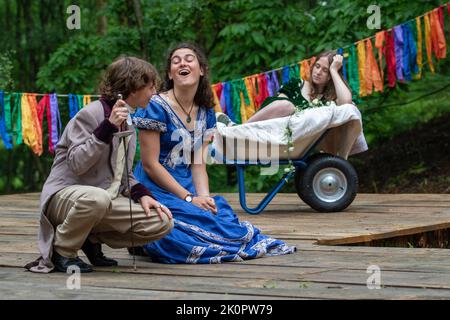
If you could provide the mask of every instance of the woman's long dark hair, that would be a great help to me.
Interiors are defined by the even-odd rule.
[[[327,51],[318,55],[314,63],[310,69],[310,76],[311,90],[310,97],[311,101],[317,98],[319,94],[317,85],[313,83],[312,77],[314,66],[317,61],[323,57],[327,57],[330,67],[333,61],[333,57],[336,55],[336,51]],[[336,91],[333,80],[331,78],[327,84],[326,84],[322,93],[322,100],[329,101],[335,101],[337,98]],[[351,93],[351,89],[343,77],[342,70],[343,68],[341,67],[338,72],[341,78],[350,91]]]
[[[199,84],[196,93],[194,97],[194,101],[198,106],[208,108],[213,108],[214,104],[211,85],[210,85],[208,73],[209,73],[208,62],[206,56],[200,48],[196,45],[186,42],[184,42],[179,44],[174,47],[168,52],[166,64],[165,75],[165,79],[163,85],[163,90],[167,91],[174,88],[173,80],[169,79],[169,76],[171,64],[171,58],[174,52],[179,49],[189,49],[193,51],[196,55],[200,65],[203,71],[204,75],[200,77]]]

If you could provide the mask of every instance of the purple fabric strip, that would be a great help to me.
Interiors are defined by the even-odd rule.
[[[394,28],[394,42],[396,61],[396,71],[397,79],[400,80],[404,80],[403,72],[404,68],[403,61],[403,33],[402,26],[400,25],[395,27]]]
[[[49,147],[51,153],[52,152],[53,153],[59,140],[59,132],[58,128],[61,129],[61,121],[59,111],[57,98],[56,94],[50,94],[50,102],[51,124],[51,143]]]
[[[265,74],[267,85],[268,93],[270,97],[273,96],[274,96],[274,91],[273,89],[274,85],[269,73],[267,71]]]
[[[272,75],[271,77],[274,84],[274,88],[275,92],[278,92],[280,88],[279,82],[278,79],[278,75],[276,70],[274,70],[272,71]]]

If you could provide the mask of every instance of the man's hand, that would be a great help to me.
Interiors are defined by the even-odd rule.
[[[169,209],[165,206],[161,204],[150,196],[144,196],[139,199],[141,205],[145,212],[148,217],[150,217],[151,213],[150,209],[155,209],[159,216],[162,221],[165,214],[169,219],[170,220],[172,219],[172,215]]]
[[[122,124],[127,118],[128,114],[129,113],[127,108],[126,107],[126,102],[120,99],[116,101],[116,102],[112,109],[110,117],[107,119],[113,124],[119,128]]]

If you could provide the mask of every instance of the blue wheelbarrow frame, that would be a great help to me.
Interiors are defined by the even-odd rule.
[[[281,189],[289,180],[294,174],[296,170],[305,168],[308,166],[307,159],[313,154],[315,149],[330,130],[328,129],[312,144],[308,147],[300,159],[286,160],[279,160],[274,163],[281,165],[287,165],[291,163],[297,169],[288,172],[283,175],[280,180],[274,187],[261,201],[255,208],[248,208],[246,201],[245,178],[244,171],[246,167],[255,165],[260,166],[266,166],[270,164],[264,164],[259,161],[235,160],[224,159],[224,164],[236,166],[239,192],[239,198],[241,206],[247,213],[255,215],[261,213]]]

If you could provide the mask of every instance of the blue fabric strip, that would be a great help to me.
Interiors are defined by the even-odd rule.
[[[78,111],[78,105],[77,96],[73,94],[69,94],[69,116],[71,120],[74,117]]]
[[[289,79],[290,74],[290,70],[289,66],[285,66],[284,68],[283,66],[282,73],[282,84],[284,84],[288,82],[290,78]]]
[[[227,113],[231,120],[236,123],[236,119],[232,105],[231,89],[231,85],[230,82],[226,82],[225,81],[223,90]]]
[[[343,60],[342,70],[344,79],[347,81],[347,75],[346,60],[344,56],[344,53],[343,48],[339,48],[337,52],[339,54],[343,56],[344,57]]]

